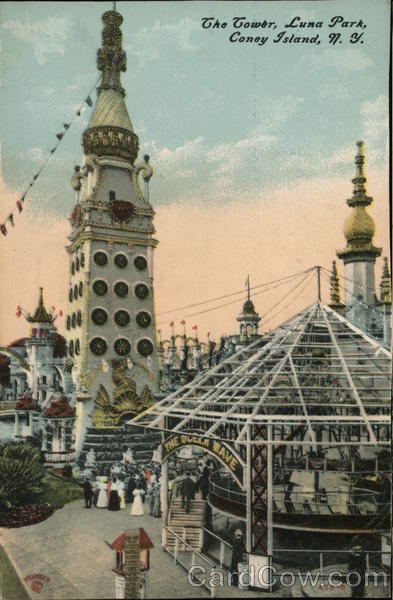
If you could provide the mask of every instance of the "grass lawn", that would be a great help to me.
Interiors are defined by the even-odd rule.
[[[29,597],[22,582],[20,581],[5,552],[0,544],[0,598],[3,600],[29,600]]]
[[[42,504],[49,503],[55,509],[61,508],[70,501],[83,498],[83,490],[78,483],[71,479],[69,480],[57,477],[47,473],[43,483],[43,491],[34,499],[33,503]]]

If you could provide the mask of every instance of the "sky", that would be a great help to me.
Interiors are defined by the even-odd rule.
[[[284,277],[318,264],[330,267],[336,250],[344,247],[343,224],[350,210],[344,201],[351,196],[357,140],[366,142],[368,191],[375,199],[370,211],[377,224],[376,245],[389,249],[388,177],[388,78],[390,5],[384,0],[324,0],[317,1],[205,2],[117,2],[117,9],[123,16],[123,40],[128,62],[122,80],[132,124],[140,140],[140,156],[148,152],[155,172],[150,188],[159,243],[155,259],[155,292],[157,320],[165,338],[170,332],[168,321],[186,319],[188,327],[198,324],[200,336],[233,333],[245,294],[212,303],[169,313],[174,309],[242,290],[248,273],[253,286]],[[97,79],[96,51],[100,44],[103,12],[112,7],[112,2],[2,2],[0,8],[0,138],[1,146],[0,219],[2,223],[56,142],[56,133],[72,118]],[[35,306],[39,285],[44,285],[47,304],[65,309],[68,284],[68,257],[65,251],[74,196],[70,183],[74,165],[82,162],[81,136],[93,109],[85,106],[27,197],[24,211],[15,217],[15,225],[0,241],[1,288],[7,291],[0,295],[0,345],[26,333],[26,324],[14,315],[18,303],[31,311]],[[296,281],[255,297],[255,305],[263,317],[262,330],[270,329],[315,300],[315,280],[285,309]],[[277,43],[273,41],[282,30],[288,35],[319,36],[320,44]],[[245,17],[244,22],[275,22],[276,29],[233,27],[234,17]],[[235,31],[237,36],[268,36],[265,45],[228,40]],[[285,28],[297,16],[301,22],[323,23],[321,27]],[[226,27],[202,28],[202,18],[213,17]],[[353,27],[329,26],[331,17],[356,23]],[[329,44],[329,34],[339,33],[341,43]],[[349,42],[353,34],[363,35],[357,43]],[[213,310],[207,310],[232,300],[231,305]],[[328,289],[323,279],[324,300],[328,301]],[[277,318],[273,305],[282,300]],[[58,319],[59,330],[64,331],[64,323]],[[382,267],[377,263],[377,282]]]

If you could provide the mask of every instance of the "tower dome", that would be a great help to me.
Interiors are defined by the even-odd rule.
[[[348,243],[356,247],[362,247],[371,244],[373,238],[375,234],[375,224],[373,219],[366,211],[364,206],[359,206],[347,219],[344,226],[344,234]]]
[[[133,164],[137,156],[139,148],[139,141],[137,136],[134,132],[125,102],[125,92],[121,85],[121,72],[126,70],[126,55],[122,47],[122,35],[120,27],[123,21],[122,15],[113,10],[105,12],[102,18],[104,26],[102,34],[102,47],[97,50],[97,67],[102,73],[101,85],[98,89],[98,96],[95,108],[88,126],[83,135],[83,146],[86,155],[93,154],[100,156],[106,156],[110,155],[126,159]]]
[[[372,204],[373,198],[367,195],[366,186],[367,181],[364,170],[365,160],[365,145],[363,141],[357,142],[358,151],[355,158],[356,170],[356,174],[352,181],[354,185],[353,194],[351,198],[347,200],[347,204],[352,210],[344,225],[344,233],[347,243],[346,249],[337,252],[337,256],[346,262],[356,260],[361,256],[375,261],[375,258],[381,254],[382,249],[374,246],[373,241],[376,229],[374,221],[370,214],[367,211],[367,207]]]

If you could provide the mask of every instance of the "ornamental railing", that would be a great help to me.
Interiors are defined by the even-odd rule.
[[[44,459],[46,463],[67,463],[75,461],[76,456],[76,452],[73,450],[69,450],[67,451],[59,451],[53,452],[43,451]]]

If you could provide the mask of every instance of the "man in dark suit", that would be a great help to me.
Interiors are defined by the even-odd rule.
[[[93,496],[91,484],[87,478],[83,484],[83,487],[85,503],[85,508],[91,508],[92,500],[92,494]]]
[[[181,488],[182,500],[182,508],[185,507],[187,515],[190,511],[190,504],[191,500],[194,490],[194,483],[190,477],[190,475],[187,471],[186,476],[183,480]]]

